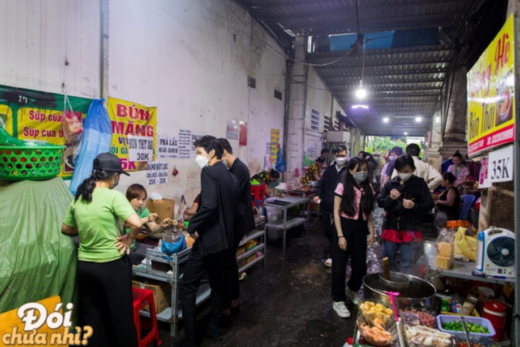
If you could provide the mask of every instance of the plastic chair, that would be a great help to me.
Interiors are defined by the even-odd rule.
[[[155,338],[157,347],[163,342],[160,339],[159,330],[157,322],[155,303],[152,290],[143,289],[132,287],[133,301],[133,305],[134,321],[137,332],[139,347],[147,347]],[[139,312],[147,305],[149,305],[151,321],[151,323],[145,323],[141,324]],[[145,337],[141,339],[141,325],[146,329],[151,330]]]
[[[463,198],[464,200],[462,212],[460,216],[460,220],[468,220],[469,212],[471,207],[475,201],[476,199],[476,197],[472,195],[465,195]]]
[[[265,200],[266,190],[266,185],[263,183],[259,185],[251,185],[252,205],[254,207],[260,208],[263,204]]]

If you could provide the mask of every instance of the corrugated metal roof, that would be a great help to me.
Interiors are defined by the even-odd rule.
[[[364,132],[371,135],[403,135],[405,131],[410,135],[424,136],[428,130],[448,71],[456,53],[452,47],[444,46],[430,46],[424,47],[391,49],[383,50],[367,50],[365,54],[365,70],[363,80],[363,86],[369,91],[366,100],[360,101],[355,96],[355,91],[359,88],[362,71],[362,53],[358,52],[356,56],[345,55],[347,52],[323,52],[310,54],[307,59],[309,63],[321,65],[334,61],[341,57],[346,56],[336,63],[331,65],[314,67],[318,73],[345,111]],[[352,105],[364,104],[370,107],[366,110],[361,108],[353,109]],[[391,119],[387,124],[382,121],[384,117]],[[422,122],[416,122],[416,116],[421,116]]]
[[[321,0],[242,0],[252,9],[267,23],[275,23],[297,35],[309,35],[357,32],[356,7],[355,0],[333,1]],[[360,0],[359,5],[360,28],[363,33],[380,31],[418,28],[452,26],[458,24],[474,0]]]
[[[455,48],[448,46],[425,46],[421,47],[381,49],[367,49],[365,53],[363,84],[369,92],[365,102],[370,109],[352,109],[352,105],[362,103],[353,96],[359,85],[363,63],[362,48],[358,49],[357,54],[348,54],[348,51],[318,52],[308,55],[307,61],[317,65],[315,69],[346,112],[365,133],[371,135],[402,135],[405,131],[410,136],[422,136],[426,134],[443,86],[456,55]],[[310,36],[355,33],[359,30],[356,12],[356,0],[236,0],[249,8],[253,14],[271,27],[281,28],[295,36]],[[359,8],[359,28],[362,33],[428,28],[458,27],[479,1],[472,0],[358,0]],[[382,117],[390,117],[390,123],[382,124]],[[416,122],[415,118],[422,115],[423,122]],[[339,60],[333,64],[327,64]]]

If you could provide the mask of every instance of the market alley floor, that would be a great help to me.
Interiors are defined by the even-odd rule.
[[[260,263],[248,271],[248,279],[241,283],[241,314],[219,344],[205,339],[201,346],[206,347],[217,346],[221,347],[234,346],[262,347],[267,346],[322,346],[326,347],[343,346],[347,337],[352,335],[356,318],[343,319],[338,317],[332,308],[330,293],[331,271],[323,265],[325,249],[328,245],[328,241],[321,232],[320,223],[310,222],[307,234],[302,236],[302,230],[294,229],[289,232],[286,253],[282,251],[281,240],[268,241],[267,265],[264,269]],[[164,346],[171,346],[172,339],[169,335],[169,325],[161,325],[161,336]],[[199,318],[201,327],[205,324],[209,309],[207,305],[201,311]],[[356,317],[357,308],[350,306],[352,317]],[[179,327],[179,339],[183,336],[182,322]]]

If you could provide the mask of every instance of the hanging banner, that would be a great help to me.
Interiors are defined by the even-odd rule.
[[[490,179],[488,174],[489,172],[488,167],[489,169],[489,158],[488,156],[484,156],[481,160],[481,166],[479,176],[479,186],[478,184],[479,189],[488,188],[492,186],[492,184],[491,179]]]
[[[277,158],[277,154],[278,146],[280,142],[280,130],[278,129],[271,129],[270,138],[270,143],[271,141],[270,148],[270,162],[275,163]]]
[[[90,99],[68,96],[69,103],[64,108],[64,95],[10,87],[0,85],[0,126],[4,127],[13,136],[22,140],[32,140],[45,141],[51,144],[67,146],[63,152],[61,171],[59,177],[71,177],[74,169],[74,144],[66,144],[62,123],[63,112],[66,108],[66,122],[68,131],[78,130],[78,134],[81,134],[82,124],[92,100]]]
[[[471,157],[489,149],[515,141],[515,94],[515,24],[514,15],[511,15],[501,30],[467,75],[468,105],[468,155]]]
[[[142,170],[147,167],[147,162],[155,161],[156,153],[155,154],[156,142],[156,123],[157,119],[156,112],[156,107],[148,107],[135,103],[108,97],[108,111],[112,124],[112,129],[113,133],[111,151],[115,155],[119,157],[121,161],[123,169],[129,171]],[[129,154],[129,140],[133,137],[139,137],[135,140],[148,140],[152,144],[152,149],[147,150],[148,155],[143,154],[142,157],[133,156],[131,159]],[[146,141],[146,146],[148,146],[148,141]]]
[[[226,125],[226,139],[231,140],[239,140],[239,124],[238,120],[227,120]]]

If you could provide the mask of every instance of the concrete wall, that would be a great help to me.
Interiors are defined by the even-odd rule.
[[[279,129],[283,135],[285,88],[285,58],[282,50],[276,43],[247,12],[228,0],[156,0],[152,1],[132,0],[109,0],[108,64],[104,66],[108,75],[108,96],[158,107],[158,135],[175,135],[181,128],[225,138],[226,120],[240,120],[248,123],[248,147],[238,148],[238,141],[230,141],[237,155],[248,164],[252,174],[262,170],[271,128]],[[0,75],[2,84],[50,92],[62,93],[62,82],[68,94],[87,97],[100,97],[101,86],[101,0],[61,0],[47,1],[25,0],[0,0]],[[188,200],[194,198],[199,189],[200,171],[193,158],[189,160],[168,160],[171,170],[175,164],[180,173],[177,177],[169,176],[169,184],[149,187],[149,191],[158,191],[164,196],[178,200],[183,193]],[[135,172],[131,178],[123,178],[117,190],[125,191],[130,183],[145,183],[145,172]],[[247,76],[256,78],[256,90],[247,86]],[[273,97],[275,89],[283,93],[283,101]]]
[[[85,1],[77,0],[59,0],[47,1],[25,0],[0,0],[0,83],[4,85],[58,93],[65,91],[71,95],[93,98],[100,96],[100,0]]]
[[[184,128],[220,137],[225,137],[226,120],[248,121],[248,146],[238,149],[238,141],[230,141],[236,153],[248,164],[252,174],[262,170],[271,128],[280,129],[283,135],[284,101],[273,98],[275,89],[285,94],[285,58],[267,46],[265,42],[282,52],[273,39],[243,10],[228,0],[187,1],[156,0],[152,4],[139,0],[123,1],[110,1],[109,94],[114,97],[135,101],[145,105],[158,107],[158,135],[168,135]],[[177,177],[169,176],[169,185],[150,188],[159,191],[165,196],[176,198],[186,193],[188,199],[194,198],[199,189],[199,166],[192,160],[168,160],[170,166],[176,165],[180,173]],[[136,173],[129,179],[122,182],[122,189],[136,180],[143,182],[145,177],[144,173]],[[256,90],[247,86],[247,76],[256,77]]]

